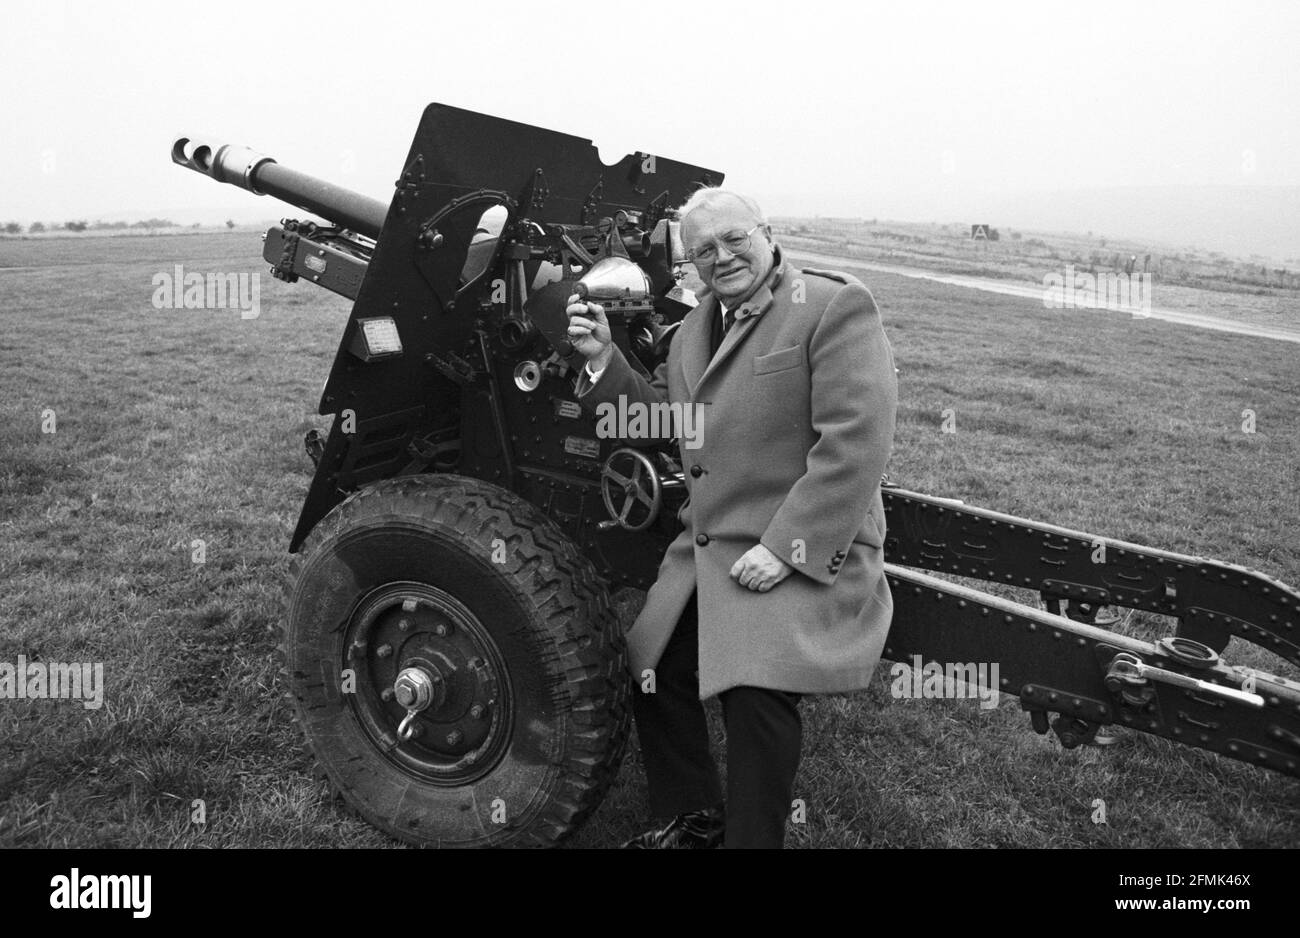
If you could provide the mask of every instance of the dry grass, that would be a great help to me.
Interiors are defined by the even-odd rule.
[[[273,661],[288,538],[310,476],[301,434],[324,421],[312,412],[347,314],[347,303],[306,285],[287,287],[264,276],[261,318],[242,322],[236,312],[154,310],[150,277],[179,263],[201,271],[262,270],[257,238],[239,234],[0,242],[0,284],[6,296],[0,350],[0,662],[27,657],[105,663],[108,702],[99,712],[55,701],[0,701],[0,846],[375,846],[392,842],[336,808],[311,779],[281,696]],[[1104,314],[1043,310],[1040,304],[896,277],[864,275],[880,303],[901,371],[900,425],[891,475],[906,486],[1124,539],[1233,560],[1293,583],[1300,579],[1296,467],[1300,462],[1300,379],[1292,346]],[[871,691],[805,704],[805,756],[797,787],[809,816],[790,836],[797,846],[1288,846],[1300,831],[1300,783],[1258,769],[1131,733],[1110,749],[1063,752],[1053,739],[1034,736],[1014,699],[989,712],[965,702],[892,701],[883,670]],[[616,787],[576,844],[606,846],[644,826],[643,777],[633,750]],[[1245,407],[1257,411],[1258,434],[1239,430]],[[206,802],[206,826],[189,823],[193,799]],[[1089,821],[1097,797],[1107,801],[1108,825]],[[205,539],[207,563],[191,564],[190,542]],[[940,413],[954,409],[958,433],[940,433]],[[59,415],[56,434],[40,433],[46,407]],[[635,615],[638,596],[622,595],[624,615]]]

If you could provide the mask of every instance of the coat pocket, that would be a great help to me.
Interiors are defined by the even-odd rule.
[[[804,350],[801,344],[790,348],[778,350],[762,356],[757,356],[754,360],[753,374],[760,375],[784,370],[804,364]]]

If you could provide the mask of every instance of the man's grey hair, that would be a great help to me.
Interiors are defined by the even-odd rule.
[[[687,214],[700,207],[713,208],[729,199],[737,200],[745,206],[761,224],[767,224],[767,220],[757,202],[751,198],[735,191],[717,187],[703,187],[696,190],[677,210],[679,219],[684,220]]]

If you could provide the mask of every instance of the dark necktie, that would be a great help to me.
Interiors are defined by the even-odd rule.
[[[733,323],[734,319],[732,311],[726,310],[720,318],[715,316],[711,330],[711,351],[710,358],[715,356],[727,332]]]

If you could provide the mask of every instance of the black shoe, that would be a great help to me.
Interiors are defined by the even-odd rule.
[[[725,815],[722,807],[712,807],[706,809],[679,815],[662,828],[645,832],[623,844],[622,849],[700,849],[721,847],[725,830]]]

